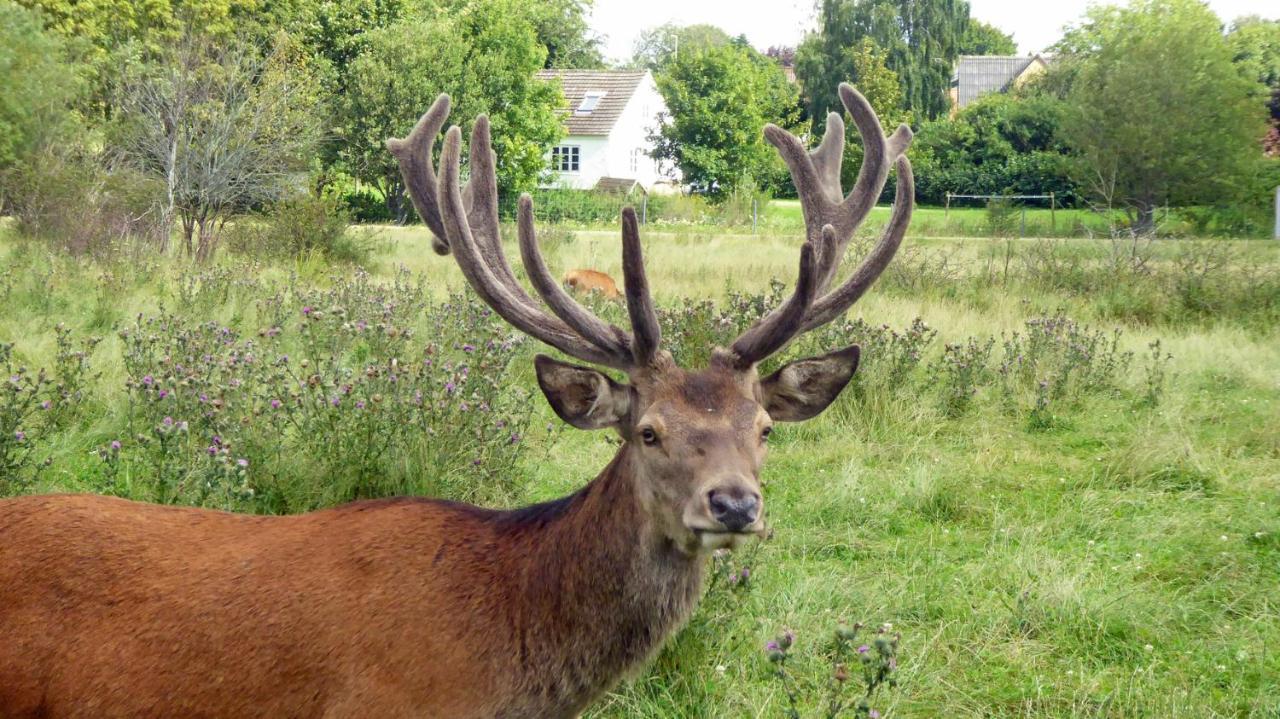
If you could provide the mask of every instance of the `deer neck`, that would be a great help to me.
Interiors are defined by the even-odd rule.
[[[606,469],[582,490],[560,501],[559,514],[540,526],[528,525],[520,544],[527,551],[520,574],[520,592],[526,602],[513,624],[519,628],[519,656],[529,688],[544,697],[559,696],[567,707],[586,704],[615,684],[627,671],[642,664],[686,621],[700,596],[704,559],[683,553],[646,518],[638,496],[629,445],[624,445]]]

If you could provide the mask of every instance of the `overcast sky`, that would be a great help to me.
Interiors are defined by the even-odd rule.
[[[669,22],[683,25],[702,23],[718,25],[732,35],[745,34],[756,48],[764,49],[771,45],[796,45],[814,21],[814,0],[595,0],[592,22],[593,30],[605,36],[605,55],[616,60],[629,58],[634,42],[642,30]],[[985,22],[991,23],[1012,34],[1022,54],[1040,51],[1060,38],[1063,26],[1077,22],[1091,3],[1084,0],[1055,0],[1051,3],[1032,0],[970,0],[972,15]],[[1238,16],[1251,14],[1280,18],[1280,4],[1273,0],[1210,0],[1209,4],[1219,16],[1228,22]]]

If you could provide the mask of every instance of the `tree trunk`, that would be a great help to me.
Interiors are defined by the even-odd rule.
[[[388,185],[384,193],[388,210],[395,224],[403,226],[408,218],[409,204],[406,200],[405,189],[403,184],[399,182],[393,182]]]
[[[1137,207],[1137,217],[1133,227],[1134,233],[1138,235],[1147,235],[1154,234],[1155,230],[1155,216],[1156,206],[1154,202],[1140,201]]]

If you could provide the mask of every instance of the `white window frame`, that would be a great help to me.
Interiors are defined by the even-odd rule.
[[[563,173],[575,173],[580,172],[581,162],[581,145],[559,145],[552,148],[551,159],[551,167],[553,171]]]

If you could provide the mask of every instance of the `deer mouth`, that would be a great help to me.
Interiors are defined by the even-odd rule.
[[[738,549],[752,537],[758,537],[763,538],[767,533],[767,529],[762,521],[759,526],[736,531],[725,529],[691,528],[701,549],[705,550],[728,549]]]

